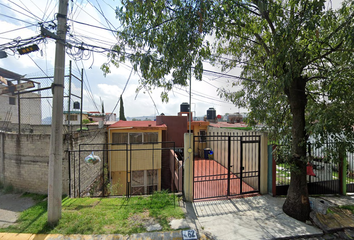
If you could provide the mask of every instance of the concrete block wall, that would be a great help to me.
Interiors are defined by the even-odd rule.
[[[0,133],[0,183],[7,185],[11,185],[17,190],[35,193],[47,193],[48,185],[48,171],[49,161],[50,139],[50,134],[23,134],[19,135],[15,133]],[[63,149],[69,149],[74,150],[78,149],[78,145],[84,143],[105,143],[106,139],[106,133],[104,128],[93,131],[73,134],[73,137],[67,137],[67,135],[63,135]],[[102,171],[102,164],[93,168],[84,164],[84,158],[88,155],[84,152],[77,161],[81,161],[82,165],[81,169],[82,187],[89,186],[92,182]],[[67,152],[63,152],[63,159],[62,171],[63,181],[63,194],[69,194],[69,165]],[[103,159],[103,152],[94,152]],[[72,164],[71,169],[74,169]],[[78,174],[78,167],[76,170]],[[73,173],[71,177],[73,178]]]
[[[0,160],[2,180],[5,185],[11,185],[16,189],[36,193],[47,193],[48,177],[49,145],[50,135],[32,134],[20,134],[22,135],[7,133],[1,133],[2,137],[0,139],[1,141],[0,146],[3,146],[1,153],[2,158]]]
[[[79,197],[79,189],[83,193],[87,193],[90,187],[95,181],[95,180],[101,176],[103,172],[103,168],[107,163],[107,152],[103,151],[107,146],[102,145],[107,142],[107,133],[106,129],[98,129],[96,125],[96,129],[86,132],[73,134],[73,137],[65,142],[64,149],[74,150],[76,152],[71,153],[70,161],[71,187],[71,195]],[[85,157],[89,155],[93,151],[95,155],[99,156],[102,162],[95,164],[89,164],[84,161]],[[66,170],[67,177],[69,178],[69,172],[70,171]],[[66,186],[69,187],[69,181],[67,181]],[[78,152],[79,148],[80,148],[81,153]],[[65,168],[68,169],[68,163]]]

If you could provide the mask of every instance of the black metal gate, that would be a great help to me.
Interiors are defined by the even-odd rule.
[[[194,200],[205,199],[225,198],[232,196],[259,192],[260,188],[260,143],[261,137],[258,135],[227,135],[212,134],[201,136],[194,136],[194,169],[193,186]]]
[[[67,151],[68,163],[68,169],[69,195],[72,197],[80,197],[84,196],[99,197],[115,196],[148,195],[156,191],[165,190],[172,192],[182,191],[182,172],[183,159],[179,159],[175,151],[175,142],[147,142],[149,143],[132,144],[80,144],[78,150]],[[101,161],[96,164],[89,164],[84,161],[85,157],[92,153],[100,157]]]

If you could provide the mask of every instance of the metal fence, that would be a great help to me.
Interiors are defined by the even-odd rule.
[[[194,196],[194,200],[218,198],[226,198],[230,196],[234,196],[259,192],[260,188],[260,135],[249,133],[246,135],[238,135],[234,133],[228,135],[210,133],[200,136],[194,136],[194,176],[193,180]]]
[[[53,96],[51,87],[54,81],[54,69],[34,74],[27,74],[20,79],[8,79],[9,81],[13,81],[13,84],[18,84],[30,81],[34,83],[34,88],[26,89],[19,92],[15,92],[15,95],[8,94],[0,95],[2,106],[0,110],[0,130],[11,132],[24,133],[35,133],[39,125],[50,125],[52,116],[52,102]],[[66,70],[64,81],[64,92],[63,111],[68,111],[73,109],[74,102],[80,102],[80,106],[82,106],[81,90],[83,86],[82,72],[72,71],[71,64]]]
[[[155,192],[165,190],[169,192],[179,192],[182,179],[178,179],[178,176],[183,176],[179,172],[181,168],[175,169],[175,163],[176,159],[174,142],[153,142],[155,143],[133,144],[80,144],[79,150],[67,152],[69,160],[69,191],[71,197],[79,197],[86,196],[95,197],[124,196],[129,197],[135,195],[150,195]],[[85,157],[92,153],[100,157],[101,161],[96,164],[91,164],[84,161]],[[178,163],[182,160],[177,159]]]
[[[333,155],[330,155],[328,150],[334,147],[334,143],[327,143],[326,145],[318,147],[313,144],[309,143],[307,147],[308,147],[308,158],[309,160],[307,166],[308,173],[307,178],[308,188],[309,194],[334,194],[340,192],[339,165],[339,159],[334,158]],[[286,195],[290,182],[291,177],[290,172],[291,167],[286,161],[282,161],[282,158],[278,155],[276,163],[276,195]],[[288,152],[289,150],[288,146],[275,146],[275,152],[282,152],[285,148]]]

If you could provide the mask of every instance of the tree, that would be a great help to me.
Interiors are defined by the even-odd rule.
[[[124,113],[124,109],[122,95],[120,97],[120,105],[119,116],[119,120],[127,121],[126,120]]]
[[[135,70],[141,73],[140,85],[163,87],[162,100],[168,100],[167,92],[176,84],[187,85],[188,74],[192,68],[196,80],[202,80],[203,65],[206,60],[222,66],[222,71],[239,67],[243,70],[234,85],[239,87],[234,91],[227,89],[219,89],[219,94],[239,106],[247,108],[251,111],[248,117],[248,124],[263,123],[267,128],[273,141],[288,139],[290,143],[290,151],[286,158],[291,167],[291,181],[286,200],[283,206],[284,213],[304,222],[308,218],[310,210],[306,180],[306,146],[309,136],[323,142],[330,138],[339,143],[349,144],[353,139],[354,114],[352,110],[354,99],[351,83],[353,75],[354,26],[353,28],[354,2],[345,0],[339,10],[333,10],[325,0],[193,0],[173,0],[135,1],[122,0],[122,6],[115,11],[124,29],[118,33],[119,41],[114,47],[110,59],[115,65],[127,59],[132,62]],[[109,72],[109,64],[104,64],[101,68]]]

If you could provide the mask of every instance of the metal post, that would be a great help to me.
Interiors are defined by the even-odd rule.
[[[81,120],[80,118],[80,132],[82,132],[82,122],[83,118],[82,120],[83,103],[83,68],[81,71],[81,97],[80,95],[81,99],[81,103],[80,116]]]
[[[243,176],[243,139],[241,135],[240,140],[240,147],[241,145],[240,152],[240,194],[242,194],[242,190]]]
[[[21,106],[20,102],[21,98],[20,99],[20,94],[17,95],[18,107],[18,135],[22,134],[21,133]],[[20,80],[19,81],[18,79],[17,84],[20,84]]]
[[[72,76],[72,62],[70,59],[69,64],[69,89],[68,104],[68,115],[67,113],[68,119],[68,130],[70,130],[70,117],[71,113],[70,110],[71,96],[71,92]]]
[[[69,176],[69,197],[72,197],[71,192],[71,162],[70,164],[71,158],[70,158],[71,156],[70,151],[68,151],[68,162]]]
[[[61,217],[62,186],[62,167],[63,145],[63,102],[65,63],[65,44],[67,27],[66,27],[68,0],[59,0],[59,11],[57,15],[58,20],[58,24],[56,46],[55,65],[54,82],[52,86],[53,92],[52,126],[50,144],[49,168],[48,179],[48,223],[51,225],[56,225]]]
[[[227,196],[230,196],[230,178],[231,166],[232,168],[231,163],[231,136],[228,136],[228,173],[227,177],[228,175],[227,184]]]

